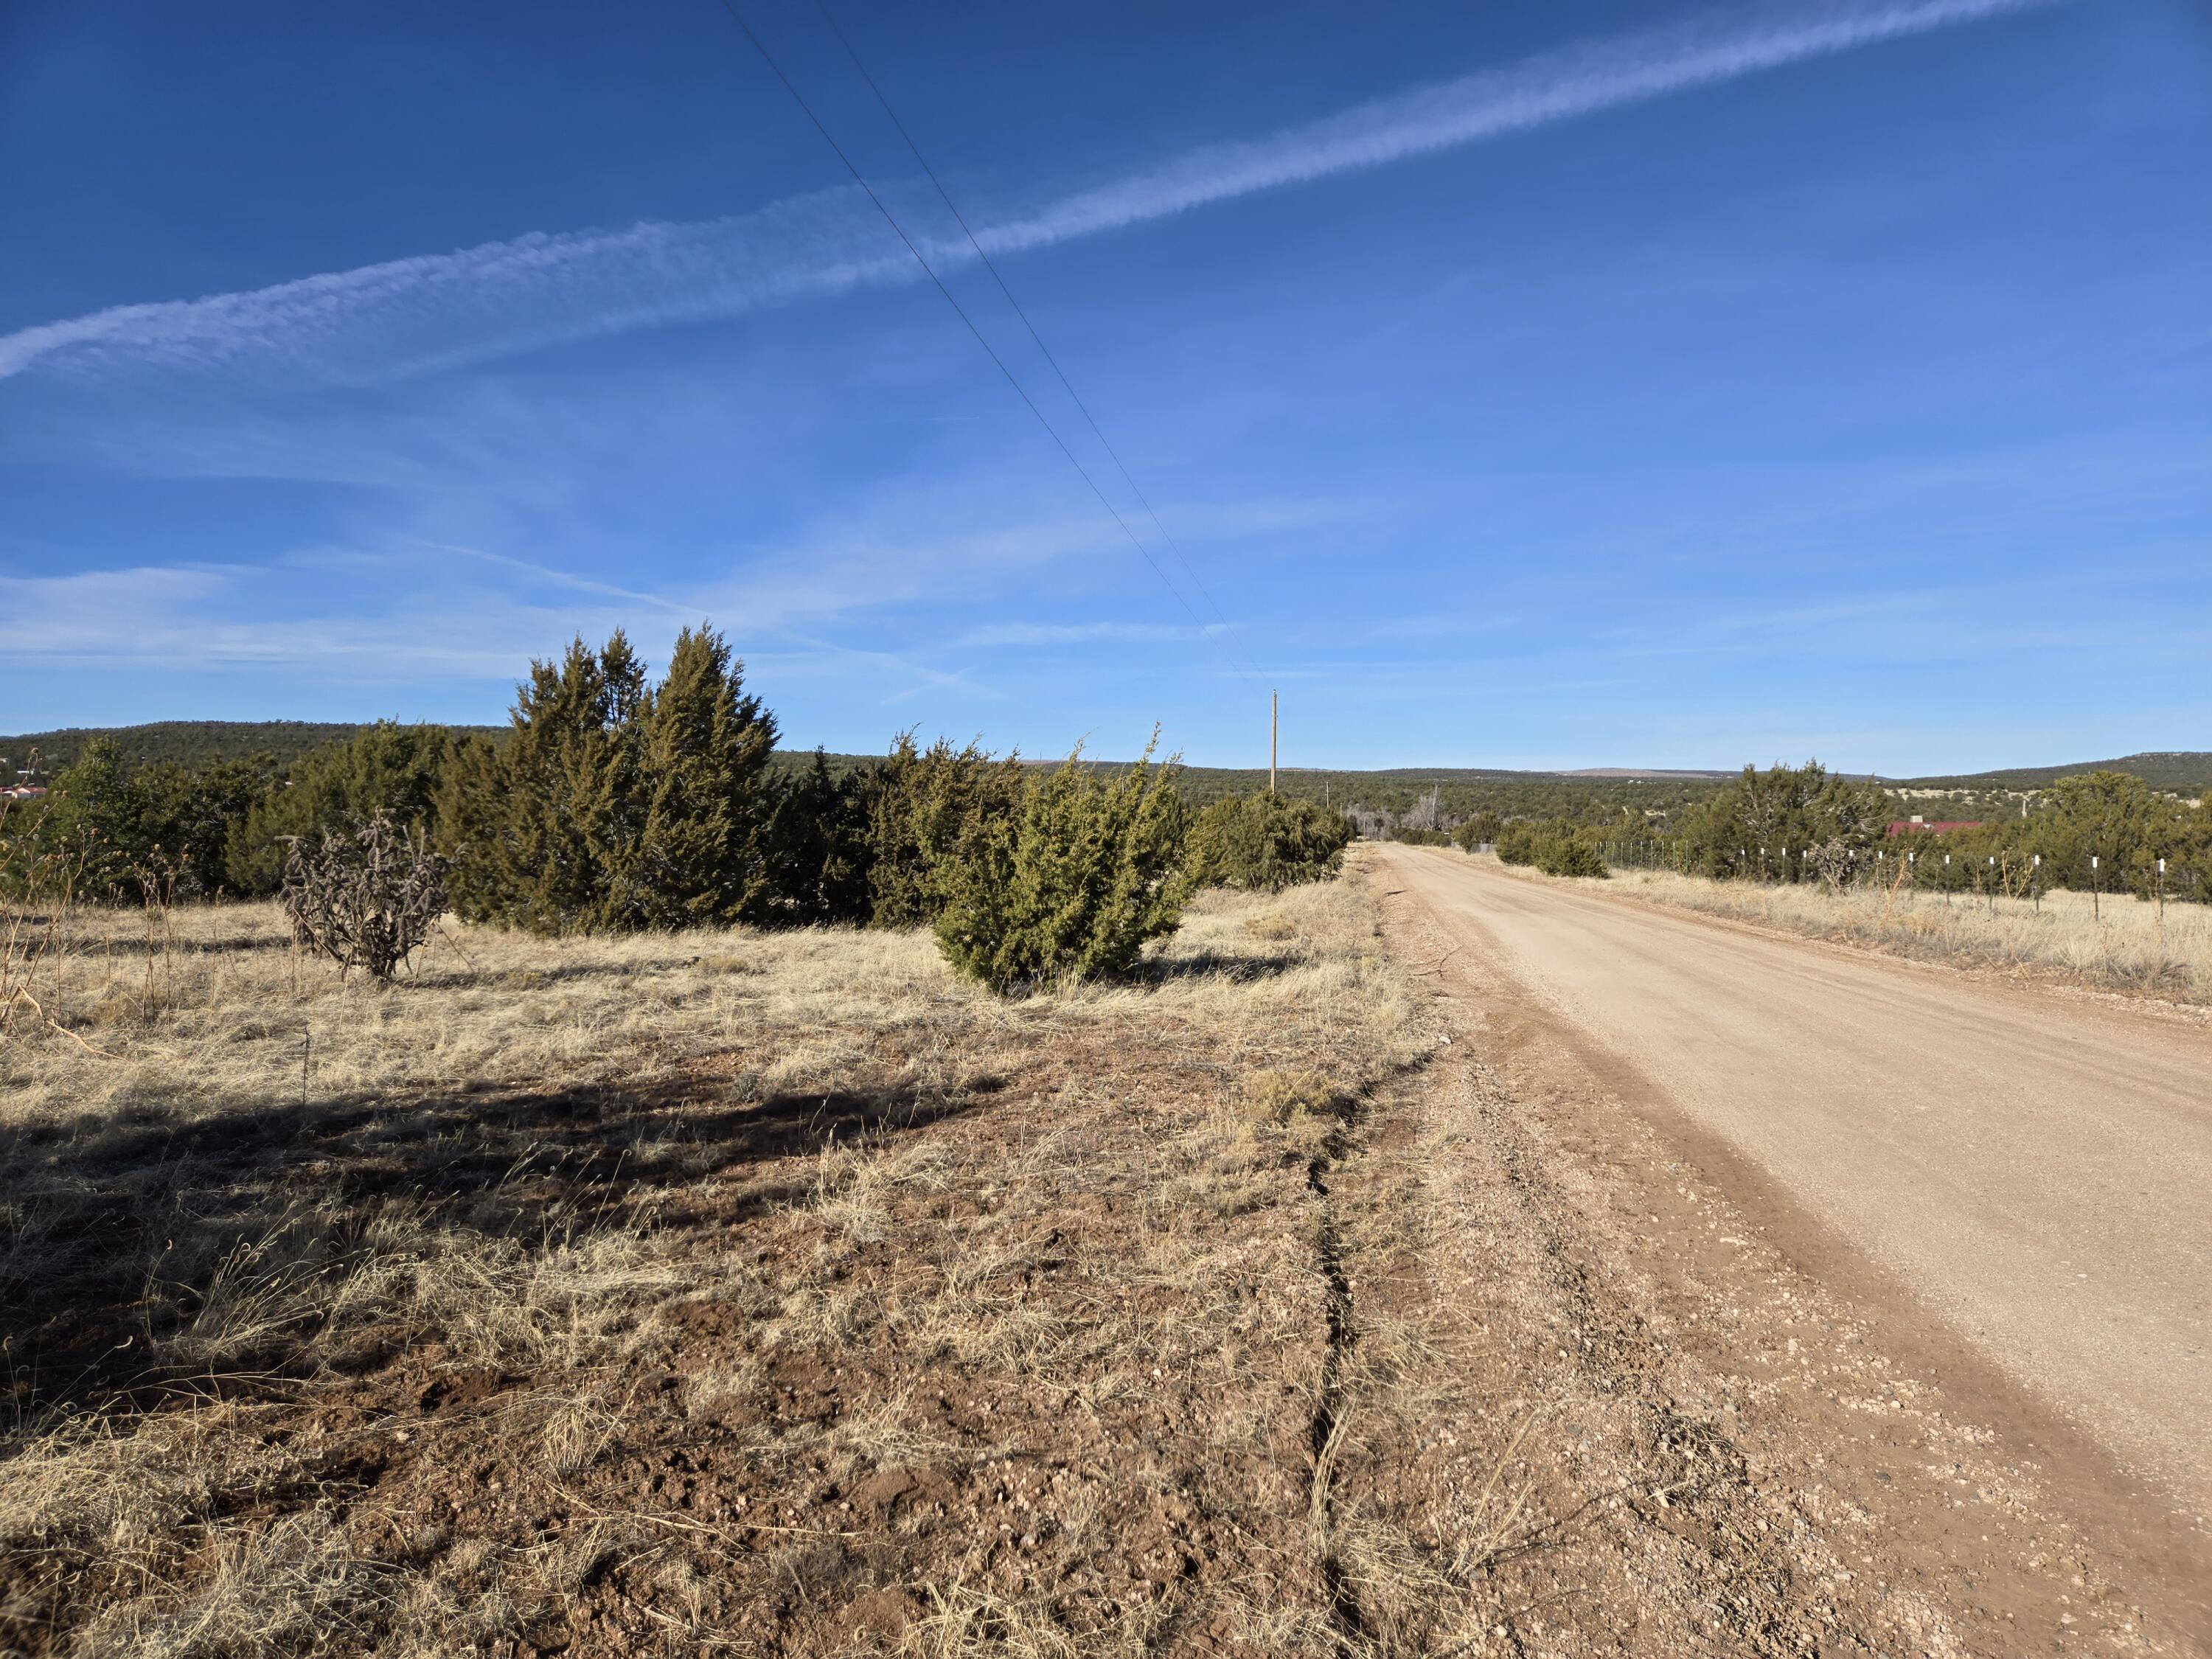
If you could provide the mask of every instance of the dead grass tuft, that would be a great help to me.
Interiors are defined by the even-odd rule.
[[[1334,1115],[1340,1110],[1341,1098],[1325,1077],[1312,1072],[1296,1072],[1267,1066],[1250,1073],[1244,1081],[1242,1097],[1246,1111],[1256,1120],[1284,1126],[1300,1117],[1316,1117]]]
[[[357,1555],[326,1511],[317,1509],[286,1516],[258,1530],[234,1529],[218,1535],[191,1590],[173,1596],[152,1595],[120,1600],[90,1624],[81,1640],[83,1651],[151,1659],[252,1659],[340,1647],[384,1607],[389,1571]]]
[[[1048,1597],[1008,1597],[976,1586],[957,1583],[945,1589],[932,1588],[929,1610],[906,1625],[898,1652],[920,1659],[1107,1659],[1115,1655],[1133,1659],[1152,1650],[1152,1635],[1163,1621],[1164,1608],[1157,1606],[1126,1610],[1109,1628],[1084,1632],[1080,1639],[1059,1622]]]

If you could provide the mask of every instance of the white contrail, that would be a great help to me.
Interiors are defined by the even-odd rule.
[[[46,359],[88,368],[132,363],[183,368],[226,368],[271,378],[349,383],[389,380],[635,327],[736,314],[866,284],[904,280],[913,270],[910,257],[860,216],[857,192],[831,191],[732,218],[686,223],[646,223],[616,232],[538,233],[447,254],[414,257],[205,299],[120,307],[0,337],[0,379]]]
[[[1751,75],[1769,69],[2040,5],[2045,0],[1899,0],[1895,3],[1763,15],[1747,27],[1742,15],[1713,18],[1542,55],[1517,64],[1377,100],[1264,139],[1205,147],[1133,179],[1071,197],[1030,219],[995,228],[981,238],[994,252],[1051,244],[1277,187],[1320,179]]]
[[[275,382],[349,383],[384,380],[655,324],[732,316],[809,297],[915,279],[915,267],[854,190],[799,198],[745,216],[686,223],[647,222],[619,231],[538,234],[446,254],[410,258],[201,300],[125,306],[0,337],[0,379],[33,367],[216,368]],[[1258,140],[1203,147],[1133,177],[1070,195],[1036,213],[979,228],[979,240],[994,252],[1036,248],[1266,191],[1382,165],[1876,43],[2027,9],[2048,0],[1895,0],[1779,14],[1770,7],[1574,48],[1376,100]],[[963,240],[925,246],[942,270],[973,259]]]

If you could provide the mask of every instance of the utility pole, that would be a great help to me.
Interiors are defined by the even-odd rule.
[[[1277,792],[1277,769],[1279,721],[1279,695],[1271,690],[1269,793],[1272,798]]]

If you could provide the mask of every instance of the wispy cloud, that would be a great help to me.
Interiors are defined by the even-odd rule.
[[[0,599],[20,636],[11,654],[21,662],[174,669],[311,668],[328,678],[392,678],[427,673],[481,678],[528,658],[521,645],[560,637],[549,617],[540,617],[535,634],[475,617],[348,614],[337,605],[318,612],[240,618],[243,598],[284,589],[281,574],[265,567],[202,564],[94,570],[59,576],[0,577]]]
[[[523,574],[545,585],[689,616],[691,606],[658,594],[612,585],[497,552],[455,544],[422,541],[417,544],[432,551],[454,554]]]
[[[40,367],[60,372],[158,367],[284,384],[357,384],[388,380],[647,325],[735,316],[805,299],[912,281],[919,273],[856,191],[838,189],[719,220],[533,235],[196,300],[121,307],[0,336],[0,380]],[[1577,46],[1370,102],[1255,140],[1201,147],[1158,167],[984,226],[979,237],[994,252],[1017,252],[1169,217],[1206,205],[1367,169],[1876,44],[2024,9],[2048,0],[1891,0],[1885,3],[1743,11]],[[973,258],[963,242],[932,246],[932,259],[951,268]]]
[[[1012,623],[988,625],[969,631],[958,642],[964,647],[1029,647],[1102,642],[1165,642],[1199,640],[1227,631],[1220,627],[1109,622],[1089,622],[1066,624]]]
[[[1130,179],[1073,196],[1029,221],[997,227],[982,238],[994,252],[1041,246],[1166,216],[1206,204],[1380,166],[1741,77],[1781,66],[2023,9],[2045,0],[1896,0],[1893,3],[1729,13],[1540,55],[1513,65],[1370,101],[1333,116],[1258,140],[1205,147]]]
[[[898,486],[805,526],[783,545],[735,551],[684,578],[611,582],[557,564],[428,535],[379,535],[361,544],[307,544],[264,563],[149,564],[52,575],[0,575],[0,611],[11,619],[11,658],[24,663],[198,670],[278,667],[301,678],[332,680],[507,679],[573,632],[595,638],[621,626],[651,655],[684,623],[704,620],[737,630],[749,660],[775,665],[780,678],[875,676],[892,699],[926,687],[996,696],[944,655],[981,645],[1046,647],[1097,638],[1192,640],[1200,630],[1137,620],[960,630],[884,626],[884,619],[956,596],[963,606],[1033,586],[1047,572],[1089,589],[1089,568],[1122,554],[1110,520],[1057,510],[1049,501],[1000,502],[990,522],[975,524],[972,489],[961,479]],[[1263,499],[1210,506],[1202,520],[1221,533],[1312,521],[1328,504]]]

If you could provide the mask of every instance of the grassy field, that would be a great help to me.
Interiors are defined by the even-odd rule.
[[[1869,884],[1836,892],[1815,883],[1789,885],[1718,881],[1666,872],[1616,871],[1607,887],[1627,896],[1911,957],[2056,978],[2102,988],[2212,1005],[2212,907],[2177,903],[2159,907],[2130,896],[2054,891],[2032,901],[1936,894]]]
[[[1691,1203],[1692,1173],[1574,1083],[1524,1072],[1552,1049],[1530,1041],[1516,993],[1395,912],[1358,846],[1341,882],[1196,906],[1137,984],[1000,1001],[952,977],[926,935],[835,930],[551,942],[471,929],[434,941],[416,973],[390,988],[297,955],[274,911],[77,912],[0,1043],[0,1654],[290,1659],[292,1656],[1009,1656],[1977,1650],[1953,1638],[1983,1615],[1945,1600],[1951,1565],[1891,1561],[1886,1540],[1915,1514],[1949,1524],[1953,1498],[1923,1487],[1932,1439],[1901,1442],[1887,1464],[1851,1416],[1903,1375],[1838,1324],[1808,1325],[1807,1288],[1778,1265],[1752,1270],[1747,1231],[1710,1194]],[[2027,1510],[1955,1592],[2059,1620],[2021,1586],[2072,1548]],[[1944,1472],[1978,1456],[1960,1437],[1942,1440]],[[2015,1477],[1993,1464],[1973,1478],[1995,1491]],[[1804,1495],[1827,1490],[1833,1513],[1808,1515]]]
[[[1330,1473],[1344,1448],[1338,1229],[1382,1226],[1329,1213],[1325,1176],[1428,1052],[1410,981],[1380,953],[1373,901],[1353,878],[1271,899],[1203,899],[1139,985],[1001,1001],[951,978],[926,935],[828,931],[556,941],[468,930],[433,943],[414,977],[381,988],[296,954],[272,908],[77,915],[36,984],[54,1026],[17,1019],[0,1052],[0,1346],[13,1398],[0,1448],[0,1648],[28,1655],[1105,1653],[1158,1641],[1250,1655],[1340,1651],[1346,1589]],[[1376,1617],[1481,1620],[1468,1594],[1437,1595],[1438,1565],[1364,1514],[1358,1532]]]

